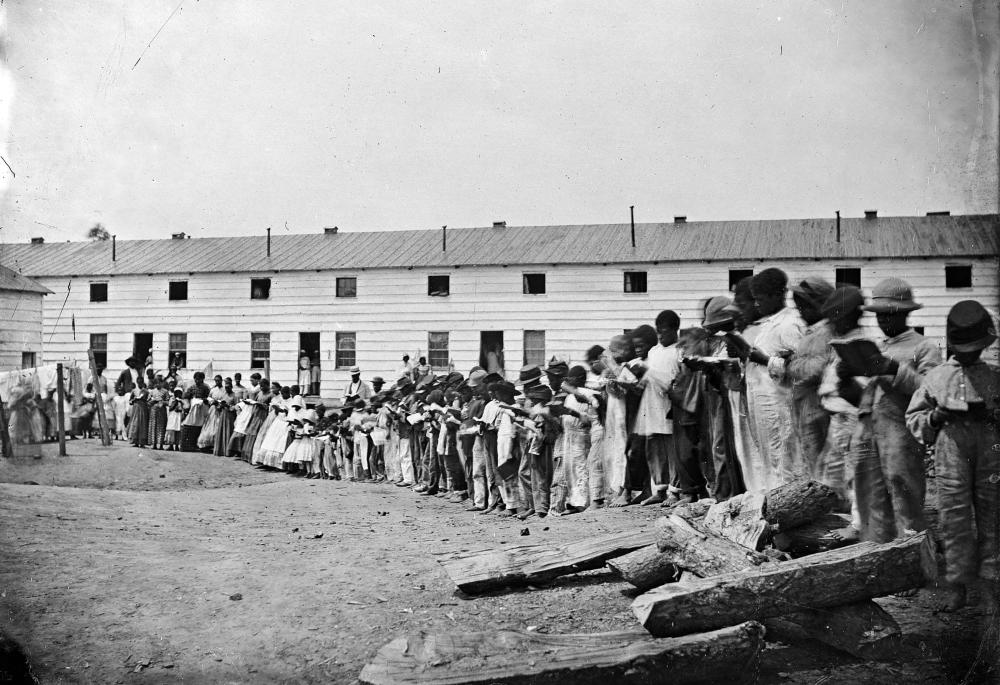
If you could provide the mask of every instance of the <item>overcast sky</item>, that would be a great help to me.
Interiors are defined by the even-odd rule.
[[[885,1],[691,2],[320,2],[197,0],[99,0],[59,3],[16,0],[4,3],[6,73],[0,75],[0,151],[8,166],[0,164],[0,242],[82,239],[96,221],[121,238],[261,234],[267,226],[296,233],[320,231],[325,225],[357,230],[481,226],[502,219],[513,225],[626,222],[633,203],[637,221],[764,218],[860,215],[866,208],[898,216],[948,209],[955,213],[997,212],[997,16],[994,2]]]

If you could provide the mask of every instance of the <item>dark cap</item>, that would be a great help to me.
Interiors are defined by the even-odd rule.
[[[973,300],[965,300],[959,302],[952,307],[947,317],[946,332],[948,343],[951,349],[956,352],[972,352],[986,348],[996,340],[996,330],[991,316],[981,304]]]
[[[586,382],[587,371],[582,365],[575,365],[570,368],[566,376],[565,381],[572,386],[579,388],[584,386]]]
[[[860,289],[853,285],[843,285],[836,288],[823,305],[821,313],[823,317],[832,321],[839,320],[861,308],[864,303],[864,297]]]
[[[519,372],[518,382],[521,384],[531,383],[540,379],[542,374],[540,367],[537,365],[531,364],[533,365],[526,365],[521,368]]]
[[[569,370],[567,362],[557,359],[553,357],[545,370],[545,374],[565,377]]]
[[[509,404],[513,402],[515,396],[520,394],[512,383],[504,380],[489,384],[488,390],[494,394],[498,400]]]
[[[823,278],[816,276],[810,276],[797,283],[791,285],[789,289],[795,294],[797,294],[804,298],[816,308],[821,309],[831,296],[835,288]]]
[[[546,385],[537,385],[525,390],[525,395],[528,400],[535,402],[548,403],[552,398],[552,390]]]

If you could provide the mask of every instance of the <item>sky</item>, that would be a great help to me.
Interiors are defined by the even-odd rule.
[[[81,4],[10,0],[0,5],[0,194],[0,242],[83,240],[98,221],[121,239],[164,238],[181,230],[196,237],[263,234],[268,225],[278,232],[311,233],[336,224],[342,230],[432,229],[467,226],[627,223],[631,204],[637,221],[792,218],[859,215],[871,208],[885,215],[997,212],[998,23],[996,3],[901,0],[645,2],[335,2],[283,0],[90,0]]]

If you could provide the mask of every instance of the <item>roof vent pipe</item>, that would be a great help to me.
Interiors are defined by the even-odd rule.
[[[674,223],[686,223],[687,221],[687,217],[685,216],[675,216],[674,219]]]
[[[446,251],[446,239],[447,241],[446,234],[446,225],[442,225],[442,252]]]
[[[494,221],[493,224],[493,228],[505,228],[507,225],[506,221]]]
[[[116,235],[112,235],[112,262],[116,261]]]
[[[329,235],[337,234],[339,229],[337,226],[333,226],[335,227],[325,227],[324,230],[324,234]]]
[[[630,213],[631,235],[631,243],[633,250],[636,246],[635,228],[634,215],[634,206],[630,206]]]
[[[865,210],[865,218],[870,220],[871,219],[876,219],[877,217],[877,210]]]
[[[177,240],[182,240],[186,238],[186,234],[183,232],[179,232],[181,233],[172,233],[172,239]]]
[[[44,237],[34,237],[32,238],[31,239],[31,244],[35,244],[37,245],[44,244],[45,240],[44,241]]]
[[[841,220],[840,211],[836,209],[836,242],[840,243],[841,239]]]
[[[271,227],[267,227],[267,250],[266,248],[267,253],[267,257],[271,257]]]

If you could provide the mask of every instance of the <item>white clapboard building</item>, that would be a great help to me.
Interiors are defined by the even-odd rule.
[[[868,212],[866,218],[692,222],[679,217],[672,223],[515,227],[499,222],[488,228],[348,233],[327,228],[314,234],[189,239],[180,234],[160,240],[11,244],[0,246],[0,262],[53,292],[44,302],[45,362],[85,360],[88,346],[108,361],[109,375],[117,373],[126,357],[152,348],[155,367],[162,368],[178,353],[190,370],[208,365],[224,375],[268,367],[274,379],[292,385],[301,350],[320,354],[323,396],[337,396],[348,378],[347,368],[358,364],[366,377],[396,378],[402,354],[425,355],[435,367],[461,370],[497,357],[511,377],[525,362],[540,363],[553,355],[579,360],[587,347],[654,318],[661,309],[677,310],[684,326],[698,325],[706,298],[727,292],[738,278],[772,265],[784,269],[792,280],[816,274],[832,281],[857,283],[867,292],[884,277],[897,276],[910,282],[924,308],[912,314],[912,323],[942,343],[946,312],[959,299],[976,298],[995,314],[1000,296],[1000,219],[997,215],[884,217]]]
[[[41,285],[25,277],[6,267],[0,266],[0,348],[0,372],[35,367],[41,362],[43,345],[43,297],[51,292]]]

